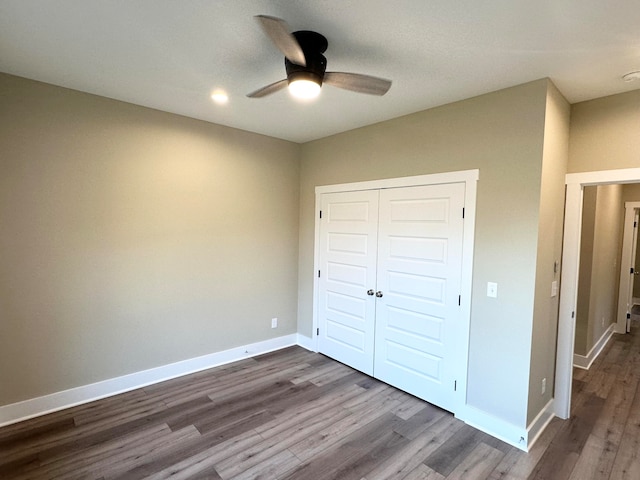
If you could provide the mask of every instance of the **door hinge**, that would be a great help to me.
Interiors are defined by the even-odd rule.
[[[322,271],[318,270],[318,278],[322,277],[321,276],[321,272]]]
[[[638,222],[634,221],[634,225],[633,225],[635,229],[637,227],[637,223]]]
[[[320,336],[319,335],[319,328],[317,328],[316,335]]]
[[[458,301],[458,305],[461,306],[461,295],[459,295]]]
[[[630,269],[630,274],[634,274],[634,269],[632,266]]]
[[[319,213],[319,217],[321,220],[322,216],[322,210],[320,210]]]
[[[572,311],[571,316],[572,319],[575,318],[575,311]]]
[[[462,217],[464,220],[465,216],[465,209],[463,206],[462,213]]]
[[[630,319],[631,318],[631,314],[629,313],[627,313],[626,316],[627,319]]]
[[[457,381],[458,380],[454,381],[454,391],[457,391]]]

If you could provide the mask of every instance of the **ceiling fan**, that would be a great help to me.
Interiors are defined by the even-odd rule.
[[[328,41],[323,35],[312,31],[298,31],[291,33],[285,21],[278,18],[259,14],[256,18],[266,34],[280,51],[284,54],[287,78],[261,88],[248,94],[248,98],[260,98],[274,93],[289,86],[292,95],[302,98],[312,98],[318,95],[323,84],[328,84],[340,88],[356,92],[380,96],[385,94],[391,86],[392,82],[386,79],[361,74],[340,72],[326,72],[327,61],[323,54],[328,46]]]

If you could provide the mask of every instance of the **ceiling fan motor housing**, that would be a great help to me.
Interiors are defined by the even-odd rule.
[[[328,46],[328,42],[324,36],[316,32],[308,31],[298,31],[293,33],[301,48],[305,56],[306,66],[298,65],[285,58],[285,65],[288,83],[298,80],[311,80],[321,86],[325,73],[327,64],[326,59],[323,54],[326,50]]]

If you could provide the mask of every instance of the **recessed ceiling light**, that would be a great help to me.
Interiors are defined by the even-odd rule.
[[[211,95],[212,100],[216,103],[221,105],[227,103],[229,99],[227,93],[222,90],[215,90]]]
[[[630,81],[640,80],[640,71],[634,71],[623,75],[622,79],[626,82],[632,82]]]

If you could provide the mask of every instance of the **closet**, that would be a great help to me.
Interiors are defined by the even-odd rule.
[[[462,290],[465,223],[465,182],[443,183],[320,193],[317,199],[320,209],[317,227],[317,342],[319,352],[448,410],[455,411],[454,397],[459,381],[465,381],[468,335],[468,319],[462,307]]]

